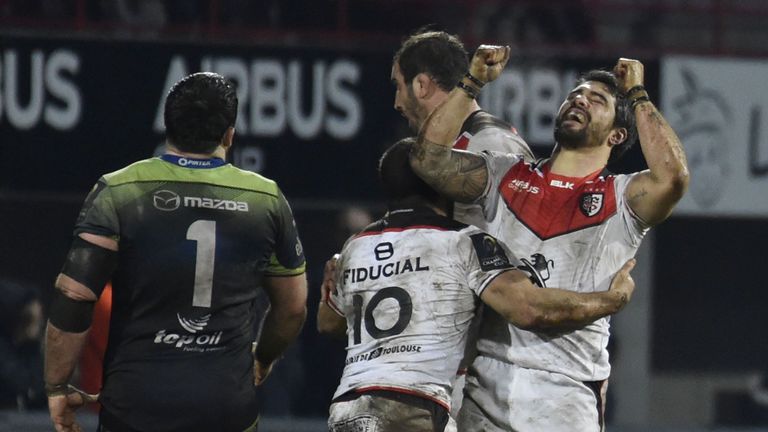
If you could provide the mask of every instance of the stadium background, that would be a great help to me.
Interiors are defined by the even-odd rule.
[[[393,109],[393,90],[389,80],[391,58],[402,37],[425,23],[461,35],[470,52],[480,43],[512,44],[514,55],[503,77],[483,92],[481,105],[512,122],[540,156],[551,151],[552,116],[580,71],[596,67],[611,68],[620,55],[644,61],[648,91],[684,141],[692,171],[691,189],[669,221],[654,229],[641,250],[635,276],[639,287],[629,307],[614,319],[613,374],[609,394],[611,431],[768,430],[768,355],[765,269],[768,234],[768,90],[763,77],[768,76],[768,2],[760,0],[630,0],[534,1],[457,0],[444,1],[364,0],[273,1],[217,0],[162,1],[142,0],[0,0],[0,276],[36,286],[47,296],[69,244],[72,225],[83,198],[99,175],[155,153],[162,142],[161,104],[169,85],[185,74],[200,70],[216,70],[237,82],[241,108],[232,159],[235,164],[276,179],[293,205],[309,263],[310,293],[308,321],[298,343],[287,354],[265,388],[264,430],[322,430],[323,417],[343,363],[343,343],[316,335],[314,317],[323,262],[340,247],[349,229],[344,217],[352,207],[380,216],[374,166],[383,147],[408,134],[406,122]],[[45,412],[0,411],[0,430],[49,430]],[[644,168],[639,146],[611,169],[626,172]]]

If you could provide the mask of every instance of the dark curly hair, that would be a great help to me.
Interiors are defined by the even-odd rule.
[[[469,66],[468,54],[461,41],[455,36],[443,31],[432,31],[424,29],[420,29],[405,39],[398,51],[394,55],[393,62],[398,65],[406,83],[410,83],[418,73],[425,73],[434,79],[440,88],[445,91],[452,90],[468,70]]]
[[[238,102],[234,85],[219,74],[207,72],[200,72],[189,75],[177,82],[171,89],[166,99],[164,116],[167,138],[175,146],[183,151],[194,153],[212,153],[220,143],[227,129],[234,126],[237,114]]]

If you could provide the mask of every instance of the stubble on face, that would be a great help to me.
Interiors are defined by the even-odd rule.
[[[411,86],[408,86],[407,98],[405,102],[404,113],[409,123],[410,128],[414,133],[418,133],[427,117],[426,108],[420,103],[415,95]]]
[[[601,127],[601,118],[600,109],[595,107],[590,108],[576,103],[575,99],[565,101],[555,120],[554,137],[556,142],[564,148],[578,149],[587,147],[600,146],[611,132],[612,126]],[[594,89],[594,84],[581,84],[574,92],[581,87],[586,87],[586,90],[582,89],[582,97],[592,98],[596,101],[602,101],[600,105],[608,105],[608,96]],[[592,113],[593,109],[597,109],[596,114],[599,118],[594,121]],[[589,102],[590,105],[596,102]]]
[[[397,63],[392,66],[391,80],[396,89],[396,108],[407,120],[411,129],[414,133],[418,133],[428,114],[425,107],[420,103],[413,90],[412,83],[406,83],[403,75]]]

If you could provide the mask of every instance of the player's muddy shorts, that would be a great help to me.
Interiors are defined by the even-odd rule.
[[[577,381],[561,374],[523,368],[478,355],[467,373],[464,398],[457,420],[459,430],[463,432],[599,432],[603,431],[604,396],[608,381],[586,382]]]
[[[328,422],[330,432],[456,432],[455,422],[449,417],[447,409],[441,405],[433,401],[413,395],[393,391],[378,390],[359,393],[349,392],[335,399],[330,408],[330,414]]]

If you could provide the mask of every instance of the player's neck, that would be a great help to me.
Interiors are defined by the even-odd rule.
[[[558,175],[570,177],[584,177],[606,166],[607,162],[607,157],[601,149],[597,147],[585,148],[568,148],[558,147],[550,161],[550,172]]]
[[[210,153],[195,153],[182,151],[176,147],[169,143],[166,143],[166,153],[187,158],[196,159],[208,159],[215,158],[226,159],[226,149],[223,148],[223,146],[218,146],[214,152]]]
[[[441,91],[438,95],[437,92],[434,97],[430,101],[424,105],[426,108],[426,112],[427,116],[422,120],[426,120],[426,117],[443,102],[447,99],[449,93]],[[470,112],[474,113],[474,112],[482,109],[476,100],[471,101],[471,108]]]

